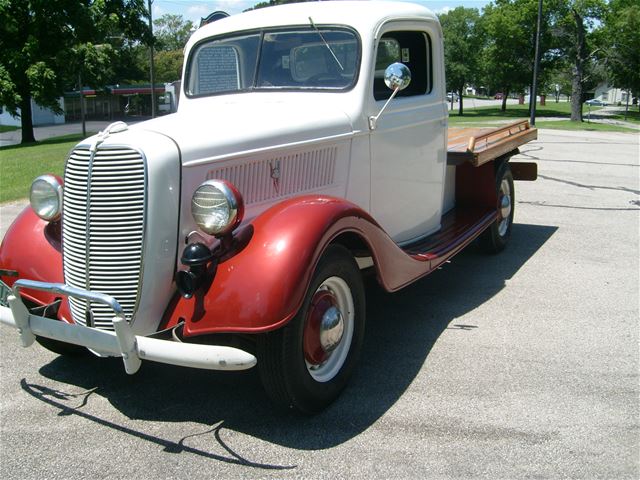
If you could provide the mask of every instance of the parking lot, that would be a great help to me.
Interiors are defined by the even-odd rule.
[[[37,346],[23,350],[14,331],[0,326],[0,474],[4,479],[173,478],[640,478],[639,296],[640,150],[638,134],[541,130],[539,140],[523,147],[519,158],[539,162],[539,181],[516,183],[516,222],[509,248],[498,256],[487,256],[472,245],[442,269],[395,294],[387,294],[370,281],[367,290],[368,323],[363,354],[352,383],[336,403],[321,415],[309,418],[274,411],[263,392],[256,372],[216,373],[145,363],[138,375],[126,376],[120,359],[62,358]],[[5,229],[15,211],[3,206],[2,225]]]

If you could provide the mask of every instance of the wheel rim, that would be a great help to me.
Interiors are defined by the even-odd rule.
[[[498,232],[501,237],[505,236],[509,228],[511,218],[512,206],[512,198],[510,185],[507,179],[503,179],[500,186],[499,197],[499,217]]]
[[[319,382],[328,382],[337,375],[344,364],[348,355],[353,337],[355,309],[351,290],[346,282],[342,278],[333,276],[323,281],[314,294],[306,317],[303,341],[304,358],[307,370],[313,379]]]

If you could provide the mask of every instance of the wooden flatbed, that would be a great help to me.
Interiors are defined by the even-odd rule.
[[[479,166],[515,150],[520,146],[532,140],[537,139],[537,129],[530,126],[528,121],[520,121],[503,127],[495,128],[475,128],[453,127],[449,128],[447,163],[453,165],[469,162],[475,166]]]

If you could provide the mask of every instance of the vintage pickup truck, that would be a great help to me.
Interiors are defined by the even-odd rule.
[[[509,162],[519,146],[536,137],[536,130],[523,122],[496,129],[448,131],[442,32],[436,15],[419,5],[393,2],[318,2],[272,7],[225,18],[197,30],[187,44],[179,112],[129,127],[120,121],[73,147],[66,162],[64,179],[48,174],[33,180],[28,206],[8,229],[0,250],[0,276],[11,291],[0,311],[0,321],[17,329],[24,347],[37,341],[54,352],[70,355],[90,351],[97,355],[122,357],[127,374],[137,372],[142,359],[195,368],[233,370],[257,367],[268,394],[276,403],[306,413],[318,412],[332,402],[346,385],[362,346],[365,323],[364,272],[372,272],[386,291],[396,291],[433,271],[476,238],[490,252],[502,251],[510,236],[514,211],[514,179],[535,180],[536,164]]]

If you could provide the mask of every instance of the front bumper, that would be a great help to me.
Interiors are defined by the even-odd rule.
[[[143,359],[163,363],[188,367],[215,370],[244,370],[253,367],[257,362],[255,356],[240,349],[224,346],[193,344],[136,336],[126,320],[121,307],[115,299],[109,296],[64,285],[24,280],[17,280],[8,298],[9,307],[0,306],[0,322],[17,329],[23,346],[28,347],[34,343],[36,336],[44,337],[85,347],[109,355],[122,357],[127,374],[137,373]],[[116,333],[34,315],[29,312],[20,297],[19,292],[23,288],[44,291],[99,303],[109,306],[114,312],[113,322]]]

